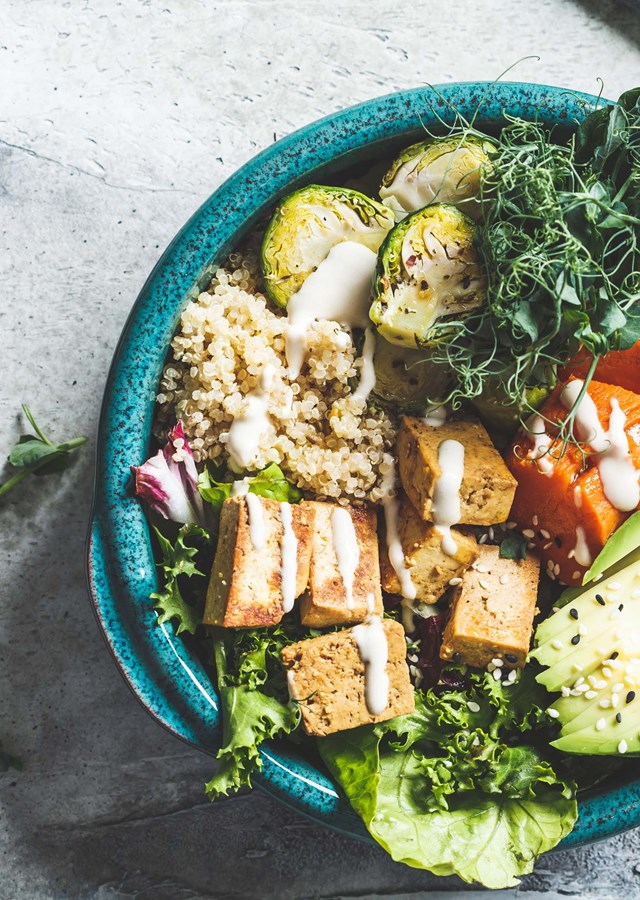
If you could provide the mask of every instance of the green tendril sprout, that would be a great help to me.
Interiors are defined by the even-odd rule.
[[[551,389],[557,382],[557,369],[583,347],[592,358],[580,400],[593,377],[598,358],[609,351],[628,348],[640,338],[640,96],[640,89],[624,94],[615,106],[604,106],[590,113],[567,142],[538,123],[509,117],[496,142],[497,151],[480,175],[483,218],[477,227],[476,242],[487,276],[487,303],[466,316],[438,320],[429,337],[430,360],[455,372],[455,382],[447,396],[432,399],[456,407],[485,393],[500,397],[505,406],[514,406],[521,415],[533,410],[529,392],[542,388]],[[563,451],[569,442],[579,444],[572,431],[577,405],[561,424],[554,422]],[[477,134],[472,122],[462,124],[459,115],[449,133]]]

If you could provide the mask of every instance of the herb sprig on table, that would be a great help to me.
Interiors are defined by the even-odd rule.
[[[7,481],[0,485],[0,499],[14,488],[30,474],[41,476],[62,472],[67,469],[71,462],[72,451],[86,443],[86,437],[82,436],[57,444],[51,441],[37,424],[31,411],[27,405],[23,404],[21,409],[36,434],[23,434],[16,445],[11,450],[8,457],[8,463],[17,470]]]

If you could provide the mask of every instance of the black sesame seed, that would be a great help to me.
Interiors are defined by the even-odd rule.
[[[635,699],[636,694],[634,690],[627,692],[626,698],[626,702],[627,704],[631,702]]]
[[[569,613],[572,618],[577,620],[579,616],[578,610],[575,608],[570,608]]]
[[[620,724],[622,720],[622,716],[621,712],[618,712],[615,717],[617,723]]]
[[[459,662],[461,659],[461,654],[458,652],[454,652],[452,656],[453,661],[455,662]]]
[[[595,597],[596,601],[602,606],[606,606],[606,602],[604,599],[601,594],[596,594]]]
[[[558,536],[557,535],[554,539],[554,541],[557,547],[560,548],[562,547],[562,539]]]
[[[618,607],[618,610],[621,611],[624,609],[624,604],[621,603]]]
[[[581,637],[578,633],[571,638],[571,644],[575,645],[579,644]]]
[[[505,655],[505,660],[510,663],[514,664],[518,662],[518,657],[514,654],[508,653],[506,654]]]
[[[617,659],[619,655],[619,651],[615,651],[610,655],[610,659],[613,660]]]

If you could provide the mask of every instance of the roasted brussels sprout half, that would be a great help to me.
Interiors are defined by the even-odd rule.
[[[469,215],[475,218],[480,214],[481,206],[479,201],[481,172],[490,165],[490,158],[496,147],[489,139],[473,135],[459,136],[429,139],[410,146],[400,154],[384,177],[379,194],[384,203],[394,211],[398,219],[434,202],[449,203],[460,207]]]
[[[434,324],[442,317],[464,314],[483,303],[485,296],[485,277],[474,246],[474,222],[454,206],[447,204],[433,204],[408,217],[394,227],[379,250],[370,317],[383,337],[392,343],[415,348],[429,343]]]
[[[526,418],[545,401],[553,387],[554,383],[547,386],[541,386],[528,389],[525,393],[524,402],[518,404],[510,403],[504,390],[497,387],[491,387],[480,396],[472,399],[470,402],[485,426],[508,435],[512,436],[522,418]]]
[[[307,277],[328,255],[333,246],[344,241],[353,241],[364,245],[376,252],[394,223],[393,213],[383,205],[354,190],[345,188],[311,185],[286,196],[279,204],[264,234],[261,252],[261,264],[267,293],[277,305],[285,308],[291,296],[299,290]]]
[[[399,346],[388,342],[378,334],[373,361],[376,379],[372,395],[383,405],[392,407],[404,413],[419,415],[424,414],[429,402],[436,402],[442,394],[446,394],[451,380],[451,374],[444,369],[430,362],[428,352]]]

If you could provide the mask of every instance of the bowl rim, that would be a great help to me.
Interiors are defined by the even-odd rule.
[[[169,623],[159,625],[147,597],[157,587],[148,528],[142,509],[128,489],[129,467],[146,459],[156,390],[166,351],[181,311],[213,259],[221,263],[229,248],[277,198],[311,177],[320,167],[346,160],[349,155],[373,144],[418,131],[425,121],[451,120],[453,106],[468,116],[482,102],[481,126],[503,123],[505,112],[529,118],[541,113],[543,122],[569,125],[603,100],[591,95],[554,86],[521,82],[469,82],[411,88],[371,99],[316,120],[277,141],[247,161],[217,188],[178,231],[148,276],[128,316],[116,348],[107,379],[97,435],[95,477],[87,547],[87,584],[97,622],[124,680],[148,713],[174,736],[212,756],[220,746],[221,716],[216,691],[203,667]],[[263,768],[254,781],[261,789],[300,813],[349,836],[372,841],[363,824],[326,775],[299,758],[284,744],[270,744],[262,750]],[[598,840],[640,825],[640,778],[623,786],[596,791],[581,801],[577,825],[559,846],[563,849]]]

